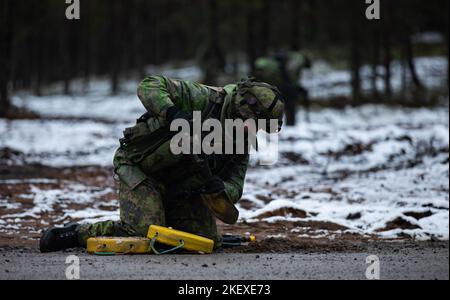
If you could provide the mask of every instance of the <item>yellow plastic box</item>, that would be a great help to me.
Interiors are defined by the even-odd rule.
[[[193,252],[209,254],[213,252],[214,248],[214,241],[200,236],[164,227],[152,225],[149,229],[148,234],[148,238],[134,237],[99,237],[87,239],[87,252],[91,254],[104,255],[139,254],[162,254],[171,252],[176,249],[182,249]],[[174,247],[173,249],[159,252],[156,248],[157,247],[156,243],[158,243]]]
[[[122,254],[148,254],[152,253],[150,245],[150,240],[146,238],[134,237],[97,237],[88,239],[87,244],[87,252],[91,254],[107,255]]]
[[[196,252],[208,254],[212,253],[214,249],[214,240],[209,239],[192,234],[160,226],[153,225],[149,227],[148,236],[147,234],[148,239],[153,240],[159,243],[175,247],[179,247],[186,250]]]

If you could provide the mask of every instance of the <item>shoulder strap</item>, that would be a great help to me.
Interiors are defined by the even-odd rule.
[[[220,120],[221,113],[223,105],[223,101],[222,103],[217,103],[209,100],[202,114],[202,120],[206,120],[215,118],[216,119]]]
[[[224,104],[225,92],[223,88],[216,87],[204,86],[211,90],[211,94],[204,110],[202,114],[202,119],[205,120],[213,118],[215,118],[220,120],[221,111]]]

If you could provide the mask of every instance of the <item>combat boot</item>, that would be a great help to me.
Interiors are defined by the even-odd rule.
[[[80,225],[75,223],[71,223],[61,228],[53,228],[48,230],[44,232],[40,240],[40,250],[42,253],[46,253],[59,251],[72,248],[81,247],[78,237],[78,232]]]

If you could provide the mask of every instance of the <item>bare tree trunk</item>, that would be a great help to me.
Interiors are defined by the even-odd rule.
[[[32,87],[34,94],[38,96],[42,96],[42,86],[44,78],[44,46],[46,42],[45,40],[44,23],[46,21],[45,14],[45,8],[37,3],[34,9],[35,9],[34,13],[38,20],[36,27],[32,32],[32,46],[33,50],[32,55],[33,55],[34,73],[35,71]]]
[[[122,59],[120,63],[120,70],[123,76],[128,79],[131,77],[131,71],[132,71],[135,54],[133,50],[134,39],[135,33],[131,31],[131,28],[133,20],[131,19],[135,19],[133,8],[135,1],[128,1],[126,5],[122,5],[120,11],[121,18],[120,19],[120,31],[122,32],[120,46],[120,51],[122,55]],[[134,16],[133,18],[129,18],[128,16]]]
[[[401,62],[401,89],[400,93],[401,99],[405,99],[407,95],[408,86],[407,73],[407,63],[406,59],[402,59]]]
[[[253,11],[248,11],[250,12],[247,12],[246,22],[247,36],[247,58],[249,63],[250,69],[250,73],[253,74],[255,69],[255,62],[257,58],[257,56],[255,46],[255,41],[256,43],[254,31],[255,19],[255,15]]]
[[[238,43],[235,43],[235,37],[234,37],[230,35],[228,43],[230,43],[234,45],[229,49],[231,51],[232,77],[236,80],[239,76],[239,61],[240,63],[239,55],[240,51],[238,49]],[[239,7],[239,2],[233,1],[229,9],[228,14],[231,14],[232,17],[236,11],[239,11],[240,5]],[[232,22],[231,23],[231,28],[239,28],[240,24],[238,18],[231,18]]]
[[[13,4],[14,0],[5,0],[1,1],[0,14],[0,69],[0,117],[7,116],[11,106],[9,95],[9,85],[11,77],[12,63],[12,59],[13,29]]]
[[[119,92],[119,84],[120,70],[122,59],[122,55],[121,46],[123,37],[122,33],[121,22],[121,11],[122,1],[114,1],[109,5],[110,9],[112,21],[110,27],[110,33],[117,35],[109,40],[111,44],[109,57],[110,61],[110,72],[111,90],[111,94],[114,95]]]
[[[406,60],[412,79],[414,85],[416,89],[423,89],[423,85],[417,73],[416,66],[414,60],[414,54],[413,45],[411,37],[411,34],[408,33],[405,37],[404,45],[405,49],[405,56]]]
[[[220,74],[225,68],[226,60],[221,48],[220,44],[219,35],[220,37],[219,23],[220,19],[218,15],[218,4],[217,0],[210,0],[208,10],[209,8],[209,25],[210,29],[209,34],[210,34],[209,43],[205,54],[204,61],[206,61],[205,74],[205,83],[212,85],[216,85],[218,78]]]
[[[63,76],[64,80],[64,95],[72,95],[71,85],[71,81],[74,76],[74,70],[76,66],[74,61],[76,56],[77,49],[75,49],[76,45],[76,37],[75,30],[73,22],[65,22],[65,26],[66,30],[65,29],[64,50],[65,48],[64,55],[64,72]]]
[[[130,63],[137,71],[139,78],[143,78],[145,75],[145,64],[141,50],[143,46],[143,42],[144,36],[140,28],[143,24],[143,19],[141,9],[142,2],[138,2],[133,5],[132,14],[137,17],[131,20],[130,29],[133,34],[134,31],[132,42],[132,57]]]
[[[449,87],[450,81],[450,59],[449,42],[450,42],[449,39],[448,24],[447,27],[447,31],[445,35],[446,52],[447,56],[447,87]]]
[[[291,15],[292,23],[292,37],[291,46],[292,50],[297,51],[301,49],[303,45],[302,46],[301,26],[300,26],[302,19],[302,11],[303,1],[293,0],[291,0],[291,9],[292,17]]]
[[[378,68],[380,61],[380,33],[378,29],[378,27],[376,27],[375,29],[374,27],[373,49],[371,66],[372,76],[371,80],[372,90],[372,97],[376,99],[379,99],[379,94],[377,84],[378,79],[379,75],[378,72]]]
[[[391,84],[392,72],[391,66],[392,60],[392,29],[391,22],[392,8],[392,4],[389,0],[386,4],[386,11],[384,12],[383,23],[383,42],[384,60],[384,64],[385,74],[384,79],[385,89],[384,93],[387,101],[392,98],[392,82]]]
[[[83,31],[82,35],[84,36],[84,40],[86,41],[83,46],[82,65],[83,63],[82,77],[83,75],[82,93],[87,93],[89,89],[90,78],[92,71],[92,54],[93,50],[92,36],[91,32],[93,31],[91,19],[92,1],[89,1],[83,5],[83,13],[87,18]]]
[[[447,58],[447,88],[449,87],[450,81],[450,60],[449,41],[449,16],[447,12],[448,12],[449,8],[449,1],[444,1],[445,3],[444,7],[444,11],[446,15],[444,25],[445,23],[444,30],[445,43]]]
[[[351,50],[350,53],[351,79],[352,93],[353,103],[356,104],[360,103],[361,97],[361,80],[360,67],[361,69],[360,39],[359,28],[360,24],[358,16],[357,17],[358,12],[356,3],[351,3],[351,16],[350,27],[351,35],[350,46]]]
[[[271,6],[272,0],[264,0],[260,19],[262,23],[261,30],[261,47],[259,50],[258,56],[261,56],[269,54],[268,53],[270,43],[271,35],[271,27],[270,25],[272,20],[271,17]]]
[[[449,86],[450,82],[450,59],[449,42],[450,42],[448,37],[449,33],[448,34],[448,29],[447,27],[447,32],[445,36],[445,42],[446,46],[445,46],[447,50],[446,49],[447,53],[447,87]]]
[[[313,0],[307,0],[306,4],[308,5],[308,12],[307,16],[308,22],[307,20],[308,27],[306,38],[309,41],[313,41],[311,42],[317,41],[317,32],[318,24],[317,11],[318,13],[317,5],[319,1]]]

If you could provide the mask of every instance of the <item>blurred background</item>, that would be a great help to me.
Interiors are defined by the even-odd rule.
[[[229,83],[254,72],[256,59],[272,55],[280,51],[301,51],[308,54],[315,69],[327,67],[344,71],[339,78],[305,79],[312,91],[312,96],[330,102],[337,97],[341,104],[359,104],[367,102],[378,102],[422,105],[436,103],[445,92],[448,84],[448,0],[409,0],[381,1],[381,20],[367,20],[365,12],[368,6],[363,0],[252,0],[243,2],[236,0],[132,0],[128,1],[112,0],[81,1],[81,19],[69,21],[65,18],[66,1],[52,0],[35,1],[15,0],[1,0],[2,65],[0,114],[5,114],[10,102],[10,95],[15,91],[28,90],[37,95],[46,94],[48,86],[58,83],[62,94],[88,92],[90,82],[98,77],[109,80],[111,94],[119,93],[124,87],[124,80],[138,80],[164,66],[162,70],[184,68],[184,72],[175,75],[212,84]],[[349,90],[347,94],[338,91],[339,87]],[[427,67],[437,66],[434,74]],[[424,57],[437,59],[424,61]]]
[[[68,20],[65,13],[69,5],[62,0],[0,0],[0,243],[24,243],[35,240],[44,227],[69,221],[92,222],[107,219],[118,219],[118,204],[112,172],[112,158],[124,128],[131,126],[144,110],[136,95],[136,87],[145,76],[157,74],[215,85],[225,85],[251,75],[279,86],[287,98],[287,126],[280,135],[279,163],[271,167],[260,167],[255,157],[248,173],[244,197],[238,206],[243,222],[227,231],[259,232],[277,237],[350,238],[354,236],[411,239],[448,239],[449,201],[449,120],[448,112],[449,45],[449,0],[380,0],[380,20],[368,20],[365,13],[369,5],[361,0],[80,0],[80,20]]]

